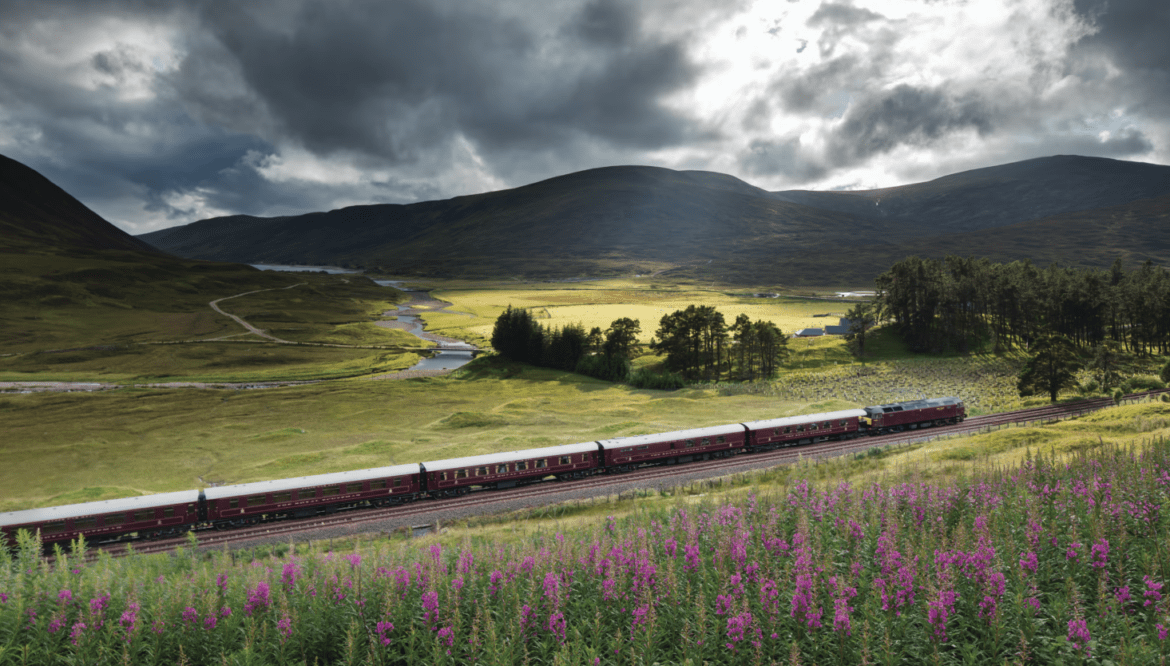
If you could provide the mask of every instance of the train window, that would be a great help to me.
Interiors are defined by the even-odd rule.
[[[371,481],[370,486],[371,490],[379,490],[387,488],[387,480],[383,479],[379,479]]]
[[[468,470],[464,469],[456,470],[455,475],[457,479],[468,478]]]
[[[784,428],[784,433],[786,434],[790,434],[792,430],[793,429],[789,426]]]
[[[448,480],[448,472],[445,471],[440,474],[440,479],[444,481]]]
[[[648,445],[641,445],[635,448],[638,450],[646,450],[648,449]]]
[[[569,456],[561,456],[559,459],[559,464],[564,465],[572,464],[571,463],[571,457]]]
[[[818,426],[816,423],[812,423],[810,424],[809,425],[809,430],[812,431],[818,430]]]
[[[899,411],[903,411],[903,407],[901,406],[894,406],[893,409],[893,411],[897,412]]]
[[[779,428],[777,428],[773,430],[773,435],[775,436],[780,434]]]
[[[105,516],[103,520],[103,524],[108,526],[111,525],[119,525],[125,522],[126,514],[122,514],[109,514]]]
[[[273,495],[273,502],[278,503],[284,502],[288,502],[292,500],[292,492],[284,492],[282,493],[277,493]]]
[[[547,468],[548,464],[547,459],[540,459],[535,461],[535,468],[540,469]]]
[[[487,467],[477,467],[476,470],[475,474],[478,476],[483,476],[488,474],[488,470]]]
[[[696,442],[697,441],[689,439],[685,441],[685,446],[686,448],[690,448],[696,446]]]
[[[172,507],[168,507],[163,510],[163,518],[170,518],[174,517],[175,513],[175,509]]]
[[[710,439],[708,438],[703,438],[701,444],[702,446],[706,446],[710,445]]]
[[[59,522],[57,523],[51,523],[44,525],[41,529],[42,534],[45,535],[58,534],[66,531],[65,522]]]
[[[403,479],[401,478],[393,478],[392,482],[394,486],[398,486],[403,484]]]
[[[364,486],[363,482],[358,482],[354,483],[347,484],[347,493],[355,493],[362,492]]]
[[[883,414],[884,413],[891,413],[895,410],[894,409],[889,407],[882,407]]]
[[[508,464],[502,464],[497,465],[496,474],[508,473]]]
[[[153,520],[155,517],[155,511],[152,509],[148,510],[138,511],[133,514],[135,523],[136,522]]]
[[[257,496],[247,497],[247,506],[250,507],[263,506],[267,501],[265,495],[261,495]]]
[[[234,509],[238,508],[239,506],[239,500],[238,498],[234,498],[229,500],[229,508]]]
[[[90,529],[96,526],[96,518],[74,519],[74,530],[81,530]]]
[[[848,425],[849,424],[848,419],[842,419],[839,424],[839,425],[843,427]]]
[[[340,486],[330,486],[322,489],[321,494],[322,497],[328,497],[335,496],[340,494]]]
[[[796,427],[796,432],[803,432],[804,430],[805,429],[803,425],[799,425],[797,426]]]
[[[517,462],[515,467],[517,471],[522,471],[527,469],[528,465],[526,461]]]

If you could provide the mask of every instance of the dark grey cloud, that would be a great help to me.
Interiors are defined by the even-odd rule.
[[[1073,63],[1079,66],[1081,73],[1095,70],[1098,78],[1110,77],[1119,70],[1123,79],[1119,84],[1125,87],[1137,110],[1145,109],[1163,116],[1170,107],[1170,3],[1160,0],[1075,0],[1074,4],[1076,11],[1095,26],[1097,32],[1084,38],[1075,46]],[[1094,66],[1104,56],[1115,66],[1116,70],[1110,71]]]
[[[248,5],[212,4],[205,14],[206,23],[238,65],[244,81],[264,105],[280,133],[319,154],[347,151],[371,154],[393,161],[410,162],[421,152],[461,133],[484,146],[508,149],[518,143],[554,148],[580,135],[621,146],[658,147],[681,141],[693,131],[693,120],[662,105],[662,97],[691,83],[699,72],[680,42],[659,42],[643,33],[640,18],[632,6],[606,1],[589,2],[559,27],[530,22],[468,5],[456,4],[446,7],[422,0],[393,2],[304,3],[280,26],[270,25]],[[547,37],[550,29],[576,38],[567,42]]]
[[[903,84],[862,100],[851,107],[833,134],[827,156],[838,166],[850,165],[875,155],[885,153],[903,145],[926,146],[951,133],[958,131],[973,130],[984,136],[993,131],[995,111],[976,95],[954,96],[941,89],[919,88]]]
[[[827,172],[827,168],[814,157],[801,150],[801,144],[798,136],[785,139],[758,139],[751,142],[747,151],[739,158],[739,166],[753,176],[782,176],[794,184],[802,184],[822,178]]]

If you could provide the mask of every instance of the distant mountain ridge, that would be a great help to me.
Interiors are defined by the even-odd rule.
[[[1107,265],[1115,255],[1170,260],[1170,231],[1165,224],[1144,225],[1142,239],[1113,234],[1104,245],[1094,240],[1094,226],[1107,218],[1085,212],[1130,206],[1128,218],[1158,219],[1170,192],[1170,167],[1102,158],[1054,156],[957,173],[927,182],[875,190],[847,192],[765,191],[726,174],[635,166],[606,167],[564,175],[513,189],[412,204],[379,204],[275,218],[236,216],[208,219],[138,237],[178,256],[226,261],[353,265],[407,275],[563,277],[658,271],[737,283],[844,284],[866,283],[909,249],[928,254],[967,253],[966,235],[978,234],[978,245],[994,260],[1016,255],[1008,243],[1026,244],[1033,233],[1050,234],[1063,215],[1077,228],[1073,236],[1086,246],[1067,247],[1044,260],[1081,265]],[[1000,247],[993,230],[1010,229]]]

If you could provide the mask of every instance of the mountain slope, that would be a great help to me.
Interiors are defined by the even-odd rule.
[[[1082,252],[1098,247],[1138,257],[1146,239],[1115,237],[1104,247],[1093,237],[1092,212],[1170,194],[1170,167],[1097,158],[1058,156],[963,172],[924,183],[860,192],[767,192],[724,174],[632,166],[600,168],[566,175],[514,189],[406,205],[370,205],[282,218],[239,216],[212,219],[145,235],[140,238],[180,256],[235,261],[354,265],[413,275],[562,277],[667,270],[694,277],[744,283],[833,284],[867,282],[910,249],[968,253],[967,234],[992,234],[976,243],[998,258],[1012,255],[1011,248],[1072,219],[1030,227],[1028,221],[1078,214],[1077,246],[1066,244],[1050,258],[1066,263],[1096,265],[1096,254]],[[1011,242],[994,243],[994,230],[1010,228]],[[1127,215],[1148,216],[1153,209],[1139,206]]]
[[[866,217],[900,221],[920,227],[924,234],[943,234],[978,231],[1056,215],[1116,206],[1138,200],[1170,194],[1170,166],[1080,156],[1058,155],[957,173],[926,182],[875,190],[847,192],[778,192],[773,195],[785,200]]]
[[[159,249],[126,233],[114,226],[36,171],[19,162],[0,154],[0,250],[35,250],[43,252],[53,249],[123,250],[159,254]]]

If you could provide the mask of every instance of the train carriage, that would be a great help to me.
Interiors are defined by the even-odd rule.
[[[591,474],[600,466],[598,445],[594,442],[576,444],[432,461],[422,463],[428,493],[434,497],[463,495],[474,487],[491,488],[505,488],[534,482],[552,475],[559,479],[580,478]]]
[[[604,452],[604,467],[614,471],[628,471],[640,466],[651,464],[671,464],[715,457],[727,457],[744,448],[746,441],[746,429],[740,423],[710,427],[605,440],[598,442]]]
[[[860,431],[861,419],[868,414],[863,408],[816,414],[795,416],[744,423],[742,425],[748,429],[748,451],[762,451],[802,444],[808,444],[827,439],[839,439],[857,436]]]
[[[966,416],[964,403],[960,397],[943,397],[866,407],[865,411],[869,422],[869,434],[878,434],[962,422]]]
[[[98,543],[112,541],[136,533],[144,537],[170,536],[180,534],[199,521],[199,490],[188,490],[93,502],[0,513],[0,531],[8,544],[15,544],[17,530],[24,529],[33,534],[39,529],[44,544],[69,542],[83,535],[87,541]]]
[[[368,506],[386,506],[416,499],[421,491],[421,475],[418,463],[277,480],[208,488],[203,491],[206,502],[206,519],[219,526],[243,525],[283,517],[304,517],[349,508]]]

